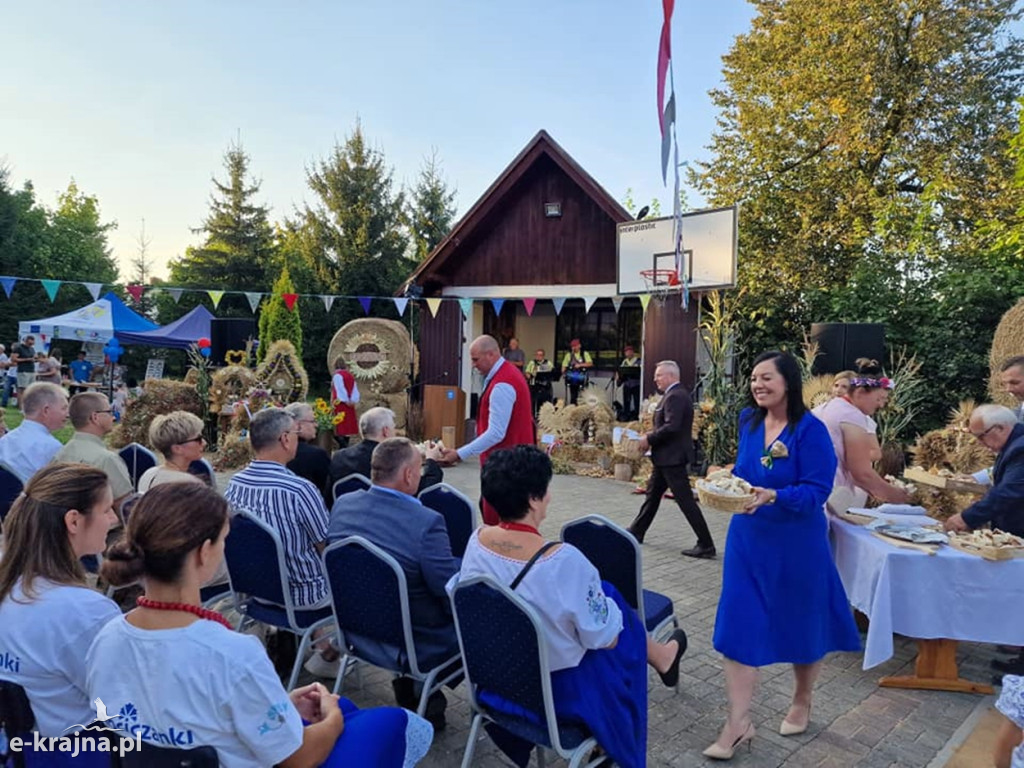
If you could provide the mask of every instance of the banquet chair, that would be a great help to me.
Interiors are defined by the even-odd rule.
[[[631,534],[603,516],[589,515],[564,524],[560,536],[561,540],[578,548],[597,569],[602,579],[608,581],[617,589],[628,604],[636,610],[648,634],[656,639],[670,628],[678,627],[672,600],[666,595],[642,588],[642,558],[639,544]]]
[[[12,471],[5,467],[0,466],[0,523],[2,523],[16,499],[23,489],[23,485],[21,481]]]
[[[0,732],[6,733],[8,740],[16,736],[27,737],[31,741],[30,733],[35,725],[35,717],[26,693],[23,687],[10,681],[0,680]],[[0,765],[5,765],[9,763],[15,768],[22,768],[24,764],[24,752],[13,752],[6,754],[7,747],[4,743],[0,748]]]
[[[137,442],[133,442],[120,450],[118,454],[127,466],[134,490],[138,490],[138,482],[144,472],[158,464],[158,457],[150,450]]]
[[[225,541],[225,556],[235,608],[242,615],[236,630],[240,630],[249,623],[262,623],[301,637],[303,649],[308,643],[314,630],[329,622],[332,608],[304,609],[296,607],[291,596],[283,545],[277,531],[247,512],[239,510],[231,517],[229,533]],[[296,657],[287,686],[288,690],[294,689],[304,657],[300,652]]]
[[[418,498],[427,507],[441,514],[444,518],[453,556],[459,558],[463,556],[470,537],[477,526],[475,505],[470,499],[449,484],[442,482],[429,487],[419,493]]]
[[[204,458],[200,458],[191,462],[188,469],[188,473],[198,477],[204,481],[210,487],[216,491],[217,489],[216,479],[213,467],[209,461]]]
[[[560,757],[569,761],[569,767],[598,765],[605,758],[586,759],[597,743],[586,727],[576,723],[559,723],[555,714],[547,647],[539,619],[534,609],[518,595],[486,575],[458,582],[451,597],[459,643],[465,666],[470,705],[473,717],[461,768],[472,766],[480,725],[492,723],[537,746],[538,765],[544,766],[544,748],[551,749]],[[512,715],[488,705],[481,697],[481,692],[499,697],[535,716]]]
[[[332,504],[339,497],[344,494],[360,490],[368,490],[372,484],[370,479],[363,475],[358,473],[352,473],[336,481],[332,487]]]
[[[407,585],[404,571],[391,555],[362,537],[353,536],[331,544],[323,553],[324,567],[329,580],[333,615],[344,656],[335,682],[334,693],[338,692],[351,659],[423,682],[417,714],[424,716],[429,696],[444,685],[462,677],[462,666],[460,654],[421,660],[414,643]],[[350,645],[345,636],[346,632],[396,649],[395,659],[389,664],[377,653],[371,658]],[[300,647],[299,658],[305,649]]]

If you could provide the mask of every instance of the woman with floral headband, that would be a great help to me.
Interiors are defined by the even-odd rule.
[[[817,407],[813,412],[827,427],[838,460],[832,497],[828,501],[833,512],[842,512],[851,507],[863,507],[869,496],[884,502],[909,504],[910,496],[903,490],[887,483],[872,466],[882,456],[876,433],[876,424],[872,417],[887,401],[893,383],[883,375],[877,361],[862,358],[857,360],[857,370],[851,379],[848,392]]]
[[[751,704],[761,665],[792,663],[796,682],[792,702],[778,730],[784,736],[805,732],[810,720],[813,687],[825,655],[833,651],[859,651],[860,641],[841,581],[831,557],[823,505],[831,490],[836,461],[826,429],[804,407],[799,366],[790,354],[772,350],[757,357],[749,383],[754,404],[740,415],[739,448],[733,473],[754,486],[754,498],[745,511],[732,517],[726,542],[723,582],[713,638],[714,649],[722,653],[730,715],[718,738],[703,754],[713,759],[729,760],[739,746],[751,742],[755,729],[751,717]]]

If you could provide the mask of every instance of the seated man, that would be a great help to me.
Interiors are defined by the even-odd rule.
[[[40,382],[28,385],[23,392],[19,391],[19,400],[24,416],[23,422],[0,439],[0,463],[12,471],[24,484],[40,469],[51,461],[56,453],[62,448],[61,443],[51,434],[64,426],[67,420],[69,406],[66,393],[60,386],[51,383]]]
[[[361,442],[335,453],[331,460],[329,485],[351,474],[359,474],[371,478],[371,457],[378,443],[395,436],[394,412],[384,407],[375,407],[366,411],[359,421],[359,428],[362,438]],[[415,494],[424,489],[443,481],[443,471],[433,456],[428,455],[423,464],[423,473]]]
[[[541,406],[545,403],[553,401],[551,374],[555,368],[547,358],[543,349],[536,349],[534,358],[526,364],[525,374],[530,385],[533,414],[535,419]]]
[[[458,652],[458,644],[445,584],[459,569],[460,563],[452,554],[444,517],[423,505],[414,496],[419,485],[422,459],[415,445],[406,438],[387,438],[376,447],[372,455],[371,490],[345,494],[337,499],[331,512],[327,538],[332,542],[351,536],[361,536],[385,550],[397,560],[405,574],[409,597],[409,606],[417,655],[421,668],[433,666]],[[368,658],[378,657],[393,663],[399,651],[346,633],[346,640]],[[417,702],[411,679],[400,678],[394,682],[397,704],[415,710]],[[438,728],[444,726],[444,695],[436,691],[428,705],[427,717]]]

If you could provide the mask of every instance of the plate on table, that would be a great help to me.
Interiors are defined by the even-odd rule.
[[[949,543],[947,535],[934,529],[918,525],[910,525],[899,523],[891,523],[879,520],[867,526],[870,530],[879,535],[913,544],[930,545],[940,545]]]

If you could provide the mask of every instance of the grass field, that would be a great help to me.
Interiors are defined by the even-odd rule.
[[[4,410],[4,416],[8,431],[19,425],[23,419],[23,415],[17,407],[9,407]],[[66,443],[73,434],[74,431],[69,422],[66,426],[54,433],[54,436],[62,443]]]

